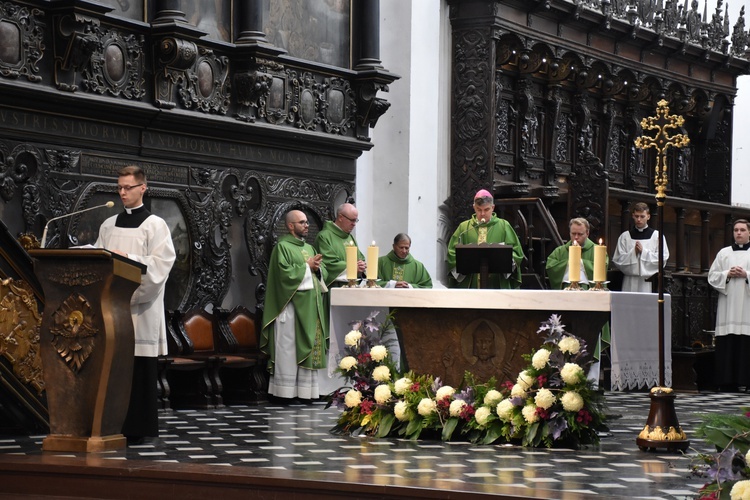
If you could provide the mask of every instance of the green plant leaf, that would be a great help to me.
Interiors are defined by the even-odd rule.
[[[445,423],[443,427],[442,436],[442,441],[450,441],[451,437],[459,422],[459,418],[455,417],[450,417]]]
[[[376,437],[381,438],[387,437],[391,430],[395,417],[393,414],[386,414],[380,421],[376,435]]]

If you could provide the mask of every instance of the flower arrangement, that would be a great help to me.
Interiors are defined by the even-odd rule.
[[[699,490],[699,499],[713,499],[750,500],[750,407],[742,407],[742,415],[710,414],[704,415],[702,422],[696,430],[696,435],[703,438],[717,448],[717,453],[699,453],[693,461],[691,468],[692,475],[710,480]]]
[[[461,387],[455,388],[428,374],[398,373],[383,337],[393,319],[389,316],[383,326],[376,323],[375,313],[363,321],[356,323],[346,337],[344,354],[336,370],[352,384],[331,393],[329,404],[344,409],[333,432],[344,433],[362,432],[378,437],[397,436],[415,439],[426,436],[438,436],[444,440],[460,438],[476,443],[512,442],[534,447],[558,444],[576,447],[598,442],[597,430],[604,426],[603,399],[586,377],[586,365],[581,363],[586,354],[585,341],[564,331],[559,315],[552,315],[540,328],[537,333],[545,336],[542,347],[523,358],[530,363],[518,376],[515,382],[507,381],[499,385],[495,378],[479,383],[471,373],[466,373]]]

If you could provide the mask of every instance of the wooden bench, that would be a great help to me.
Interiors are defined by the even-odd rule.
[[[168,312],[168,340],[169,354],[159,359],[160,370],[159,383],[160,403],[162,408],[189,409],[203,409],[220,407],[226,404],[256,404],[267,401],[267,390],[268,380],[266,374],[267,357],[260,352],[255,315],[245,308],[240,306],[229,311],[219,308],[214,309],[213,314],[200,307],[191,309],[185,312],[175,311]]]

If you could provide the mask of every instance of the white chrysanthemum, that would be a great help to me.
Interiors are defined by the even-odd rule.
[[[386,347],[382,345],[376,345],[371,348],[370,353],[371,357],[374,361],[379,362],[386,358],[388,352]]]
[[[436,402],[430,398],[424,398],[419,402],[417,410],[420,415],[425,417],[436,411]]]
[[[391,379],[390,369],[386,365],[380,365],[373,370],[372,375],[373,379],[379,382],[385,382]]]
[[[730,496],[731,500],[750,500],[750,480],[742,480],[735,483],[730,492]]]
[[[517,384],[518,384],[524,389],[522,390],[527,390],[533,386],[534,382],[534,378],[526,372],[528,371],[522,371],[518,376],[517,380]]]
[[[394,414],[396,418],[400,421],[407,421],[411,419],[411,415],[408,409],[408,402],[401,400],[396,403],[394,407]]]
[[[484,426],[487,424],[492,412],[491,412],[490,408],[486,407],[487,406],[482,406],[476,410],[474,416],[477,422],[480,426]]]
[[[410,378],[403,377],[394,382],[394,389],[397,395],[401,395],[405,394],[409,390],[413,383]]]
[[[483,403],[489,406],[495,406],[502,400],[503,396],[499,391],[493,389],[488,391],[484,398]]]
[[[536,407],[533,405],[525,405],[522,410],[522,414],[527,423],[532,423],[536,422],[539,418],[536,412]]]
[[[504,421],[510,421],[511,417],[514,406],[510,399],[505,399],[498,403],[496,408],[496,412],[499,418]]]
[[[584,377],[584,373],[582,369],[578,364],[572,363],[566,363],[563,367],[560,373],[563,380],[567,384],[576,384],[582,381]]]
[[[357,365],[357,359],[352,356],[347,356],[343,358],[342,358],[339,364],[339,367],[344,370],[347,371]]]
[[[543,388],[538,391],[535,397],[534,401],[537,407],[540,407],[544,409],[548,409],[555,403],[556,399],[555,395],[548,389]]]
[[[463,409],[466,405],[465,401],[457,399],[451,402],[449,409],[449,413],[451,417],[458,417]]]
[[[561,398],[561,402],[565,411],[578,412],[583,408],[584,402],[582,396],[578,392],[572,391],[567,391]]]
[[[548,364],[551,353],[548,349],[541,349],[535,353],[532,358],[532,365],[535,369],[540,370],[544,368]]]
[[[580,350],[580,344],[579,340],[574,337],[565,336],[558,342],[558,346],[560,350],[564,353],[569,353],[573,355],[577,354]]]
[[[356,346],[361,338],[362,334],[358,331],[357,330],[353,330],[346,334],[345,339],[345,344],[348,346]]]
[[[447,385],[438,389],[436,395],[436,400],[441,400],[447,397],[451,397],[455,392],[455,389],[452,387]]]
[[[523,398],[526,396],[526,392],[524,388],[519,384],[516,384],[512,387],[511,392],[511,396],[514,397],[519,397]]]
[[[391,399],[392,395],[390,388],[387,384],[381,384],[376,387],[374,391],[374,397],[377,403],[381,404],[385,403]]]
[[[354,408],[360,405],[362,398],[362,393],[356,390],[352,389],[346,393],[345,398],[345,405],[350,408]]]

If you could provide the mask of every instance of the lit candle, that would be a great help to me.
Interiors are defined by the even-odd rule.
[[[377,280],[378,266],[379,249],[376,245],[374,240],[368,248],[367,255],[367,259],[366,278],[369,280]]]
[[[594,274],[593,278],[594,282],[606,282],[606,246],[601,245],[603,241],[600,237],[599,241],[599,245],[594,246]]]
[[[346,257],[346,276],[348,280],[355,280],[357,277],[357,248],[351,240],[345,245]]]
[[[572,241],[574,242],[569,246],[569,262],[568,266],[569,270],[569,282],[580,282],[581,262],[581,248],[576,241]]]

